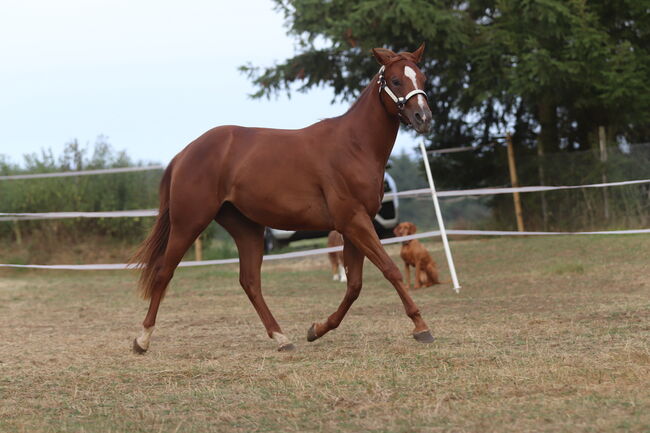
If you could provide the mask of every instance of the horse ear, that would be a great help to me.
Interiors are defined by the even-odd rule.
[[[425,45],[424,41],[417,50],[412,53],[414,60],[416,64],[419,64],[422,58],[425,46]]]
[[[396,54],[392,51],[388,49],[382,48],[374,48],[373,47],[372,52],[374,56],[381,65],[386,65],[392,57],[396,56]]]

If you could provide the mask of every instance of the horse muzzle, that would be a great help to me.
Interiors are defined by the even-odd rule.
[[[421,107],[419,106],[411,110],[408,109],[404,110],[404,114],[407,118],[412,127],[419,133],[423,134],[427,133],[431,129],[432,121],[432,113],[428,107]]]

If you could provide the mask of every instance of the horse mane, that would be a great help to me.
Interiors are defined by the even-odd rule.
[[[401,52],[399,53],[398,53],[394,56],[390,58],[388,62],[385,66],[387,67],[398,61],[402,60],[409,61],[416,63],[413,54],[408,52]]]
[[[354,108],[358,105],[360,101],[364,99],[367,94],[371,92],[373,88],[372,84],[378,80],[378,77],[379,73],[375,74],[371,80],[361,93],[352,104],[348,109],[341,117],[346,115],[353,111]]]

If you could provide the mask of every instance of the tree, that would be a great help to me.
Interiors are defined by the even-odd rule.
[[[258,88],[253,97],[269,97],[280,92],[305,91],[320,85],[332,87],[337,98],[347,100],[356,97],[378,68],[368,51],[375,46],[387,46],[395,51],[410,50],[424,40],[427,46],[422,70],[429,79],[428,89],[429,103],[434,116],[434,126],[429,137],[431,148],[474,145],[480,149],[474,153],[454,154],[437,159],[440,167],[448,167],[448,186],[479,186],[487,182],[502,180],[500,150],[487,144],[507,130],[514,130],[514,140],[519,152],[534,153],[537,145],[547,152],[589,148],[596,143],[595,132],[598,126],[607,126],[609,138],[636,140],[650,139],[650,0],[400,0],[332,0],[325,2],[310,0],[276,0],[278,10],[284,13],[289,32],[298,42],[298,54],[271,67],[261,68],[251,65],[243,67]],[[460,165],[466,170],[455,170]]]

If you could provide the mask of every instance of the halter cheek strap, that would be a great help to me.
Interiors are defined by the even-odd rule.
[[[405,105],[410,98],[419,94],[424,95],[425,99],[427,98],[426,92],[422,90],[418,89],[413,90],[405,96],[400,97],[396,96],[392,90],[388,86],[386,82],[384,74],[385,66],[382,66],[379,71],[379,75],[377,83],[379,84],[379,94],[383,90],[394,101],[398,108],[401,116],[401,111],[403,111]]]

